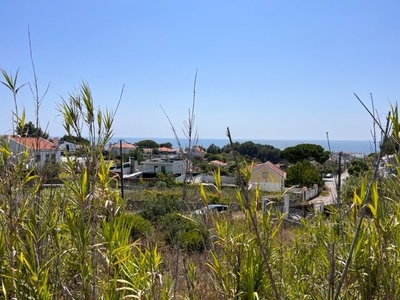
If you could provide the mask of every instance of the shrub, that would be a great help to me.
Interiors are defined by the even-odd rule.
[[[161,226],[164,231],[164,238],[166,243],[170,245],[175,245],[176,243],[180,243],[180,247],[185,250],[190,251],[197,251],[201,252],[205,250],[208,240],[208,232],[206,227],[202,224],[194,220],[176,213],[171,213],[164,216],[161,220]],[[178,234],[181,229],[181,235]]]
[[[163,181],[158,181],[157,183],[156,181],[155,187],[160,190],[163,190],[167,188],[167,184]]]
[[[154,231],[154,227],[152,226],[151,222],[143,218],[141,215],[137,214],[128,213],[124,213],[119,216],[119,218],[122,218],[126,219],[127,223],[131,225],[130,236],[133,240],[136,240],[142,237],[147,237],[151,235]]]
[[[156,221],[163,216],[167,214],[180,211],[181,206],[180,202],[180,198],[177,197],[173,194],[170,195],[166,194],[157,193],[155,199],[151,199],[146,201],[143,206],[143,210],[139,213],[146,219],[152,221]]]
[[[182,232],[181,239],[181,247],[186,250],[191,252],[196,251],[203,252],[205,249],[205,239],[204,237],[199,230],[193,230],[186,232]]]
[[[175,185],[175,179],[173,175],[171,174],[158,173],[157,176],[158,182],[156,183],[156,187],[159,187],[159,183],[163,183],[164,185],[161,187],[171,187]]]

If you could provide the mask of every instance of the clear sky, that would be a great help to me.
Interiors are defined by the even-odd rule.
[[[161,1],[43,0],[39,1],[15,0],[0,2],[1,25],[0,30],[0,67],[13,75],[19,69],[19,83],[33,82],[29,51],[28,25],[30,29],[33,55],[41,93],[50,84],[49,90],[42,103],[40,110],[41,127],[47,130],[51,137],[64,135],[62,119],[57,110],[57,104],[78,88],[84,79],[91,88],[96,105],[102,109],[115,109],[124,83],[125,91],[115,120],[114,131],[116,137],[173,137],[170,126],[160,106],[162,105],[180,135],[192,104],[194,74],[198,70],[196,93],[196,127],[200,138],[224,138],[227,126],[235,139],[291,139],[324,140],[328,131],[331,140],[371,140],[372,120],[352,93],[356,94],[371,107],[370,92],[374,96],[376,110],[383,123],[391,105],[398,101],[400,94],[400,0],[378,1],[323,1],[319,0],[291,1],[247,1],[203,0]],[[11,115],[14,106],[11,93],[1,85],[0,133],[12,133]],[[33,99],[29,87],[21,88],[18,102],[20,109],[25,108],[28,121],[34,121]]]

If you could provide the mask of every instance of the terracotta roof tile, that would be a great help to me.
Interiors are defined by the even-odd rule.
[[[266,161],[268,162],[262,164],[258,164],[253,167],[253,171],[255,171],[261,168],[265,165],[266,165],[279,175],[283,177],[286,177],[286,174],[281,168],[269,161]]]
[[[157,151],[162,152],[175,152],[177,151],[171,148],[165,147],[161,147],[157,149],[159,150]]]
[[[221,162],[223,161],[216,160],[212,160],[214,161],[210,161],[209,164],[220,167],[227,166],[227,163]]]
[[[135,145],[130,143],[126,142],[123,141],[120,145],[119,141],[118,143],[111,144],[110,147],[111,148],[117,148],[121,147],[125,149],[135,149],[136,147]]]
[[[286,174],[281,168],[274,164],[269,161],[265,163],[267,164],[267,165],[271,167],[274,171],[283,177],[286,177]]]
[[[192,149],[201,153],[205,153],[205,152],[202,148],[198,146],[194,146]]]
[[[9,138],[18,143],[28,148],[29,149],[36,150],[34,149],[43,150],[56,150],[56,149],[55,145],[51,142],[43,138],[39,137],[40,138],[34,137],[26,137],[10,136]]]

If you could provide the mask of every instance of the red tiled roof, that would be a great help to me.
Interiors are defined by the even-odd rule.
[[[220,167],[224,166],[228,166],[226,165],[228,164],[221,161],[217,160],[212,160],[214,161],[210,161],[209,164]]]
[[[51,142],[43,138],[39,137],[40,138],[34,137],[26,137],[10,136],[9,138],[18,143],[24,146],[29,149],[36,150],[54,150],[56,149],[55,145]]]
[[[266,162],[267,165],[271,167],[271,169],[272,169],[277,173],[283,177],[287,176],[286,175],[286,174],[281,168],[274,164],[268,161],[269,162]]]
[[[197,151],[201,153],[205,153],[205,151],[201,148],[198,146],[194,146],[192,149]]]
[[[259,169],[263,166],[266,165],[279,175],[283,177],[286,177],[286,174],[281,168],[274,164],[269,161],[266,161],[268,162],[262,164],[258,164],[253,167],[253,171],[255,171]]]
[[[118,148],[120,147],[126,149],[135,149],[136,147],[136,146],[130,143],[122,141],[121,145],[118,141],[118,143],[115,143],[111,145],[110,144],[110,148]]]
[[[177,151],[171,148],[165,147],[161,147],[157,149],[159,150],[157,151],[162,152],[175,152]]]

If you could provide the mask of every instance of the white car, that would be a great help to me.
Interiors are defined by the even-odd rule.
[[[219,204],[209,204],[209,205],[200,209],[195,210],[194,213],[200,215],[205,214],[209,212],[219,212],[217,213],[223,212],[228,210],[228,206],[227,205]]]

